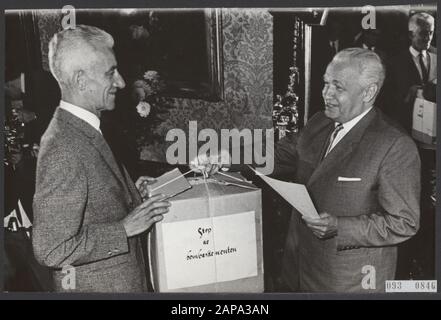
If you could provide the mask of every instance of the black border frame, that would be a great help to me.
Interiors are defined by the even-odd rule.
[[[279,8],[300,7],[348,7],[369,5],[376,6],[424,4],[438,4],[439,0],[372,0],[368,1],[358,0],[241,0],[188,0],[184,2],[179,0],[131,0],[120,1],[116,0],[67,0],[63,1],[57,0],[1,0],[0,5],[0,65],[4,67],[4,45],[4,31],[5,25],[4,10],[42,9],[61,8],[66,5],[72,5],[76,8],[141,8],[145,7],[158,8],[266,8],[275,7]],[[104,299],[119,300],[234,300],[242,299],[253,300],[354,300],[370,300],[374,299],[389,300],[414,300],[441,300],[441,289],[438,284],[438,293],[389,293],[375,294],[331,293],[327,294],[317,293],[269,293],[249,294],[187,293],[183,294],[173,293],[114,294],[100,294],[96,293],[86,294],[68,293],[64,294],[54,293],[3,293],[3,273],[2,266],[0,266],[0,300],[13,300],[17,299],[34,300],[72,300],[83,299],[100,300]],[[441,210],[439,204],[436,208],[435,245],[435,271],[437,280],[441,285]],[[437,178],[437,184],[440,185],[441,161],[441,144],[438,144],[436,154],[437,162],[436,166]],[[0,203],[4,202],[4,171],[2,166],[0,173]],[[3,228],[0,228],[0,263],[4,257],[3,242]],[[0,95],[4,97],[4,72],[0,73]],[[0,99],[0,121],[4,121],[4,99]],[[440,39],[441,23],[436,23],[436,30],[437,43],[441,43]],[[437,100],[441,101],[440,85],[437,85]],[[441,112],[438,112],[437,123],[441,125]],[[441,199],[441,188],[437,188],[437,198]],[[0,143],[0,154],[4,152],[4,146]],[[441,61],[441,55],[438,55],[438,67]]]

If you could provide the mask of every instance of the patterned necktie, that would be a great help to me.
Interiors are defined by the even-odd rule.
[[[423,55],[421,52],[419,55],[419,62],[422,73],[422,80],[423,84],[426,84],[428,80],[428,71],[424,63],[423,56]]]
[[[331,135],[330,136],[327,145],[326,151],[323,157],[323,159],[326,157],[331,150],[332,145],[334,141],[337,136],[339,131],[343,129],[343,124],[339,123],[335,128]]]

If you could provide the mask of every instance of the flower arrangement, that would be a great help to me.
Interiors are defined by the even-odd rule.
[[[170,99],[160,95],[165,89],[165,83],[161,78],[158,72],[153,70],[148,70],[138,79],[133,82],[132,87],[132,97],[136,105],[137,116],[135,120],[135,130],[137,145],[140,150],[145,146],[157,144],[163,138],[157,130],[158,125],[165,120],[167,113],[171,106]]]
[[[138,102],[136,109],[141,117],[146,118],[150,114],[151,108],[151,104],[157,103],[157,94],[161,92],[165,87],[164,83],[160,78],[158,72],[150,70],[145,72],[142,79],[136,80],[133,84],[133,93],[134,97]]]

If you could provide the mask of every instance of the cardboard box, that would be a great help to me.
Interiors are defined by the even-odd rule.
[[[261,189],[249,189],[236,186],[220,184],[209,178],[206,183],[200,179],[191,181],[192,188],[170,199],[172,206],[162,222],[156,224],[150,235],[149,242],[150,264],[152,281],[156,292],[263,292],[263,259],[262,234]]]
[[[414,139],[424,143],[432,145],[436,143],[436,124],[437,120],[436,111],[436,103],[434,103],[419,97],[418,96],[415,100],[413,112],[412,135]]]

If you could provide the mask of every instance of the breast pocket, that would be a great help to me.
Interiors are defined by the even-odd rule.
[[[335,184],[335,188],[340,189],[344,189],[342,190],[348,189],[352,189],[356,190],[359,189],[363,189],[363,181],[359,180],[361,181],[337,181]]]
[[[335,195],[342,198],[350,196],[355,196],[356,194],[363,193],[366,187],[363,182],[364,181],[336,181],[333,185],[333,191]]]

